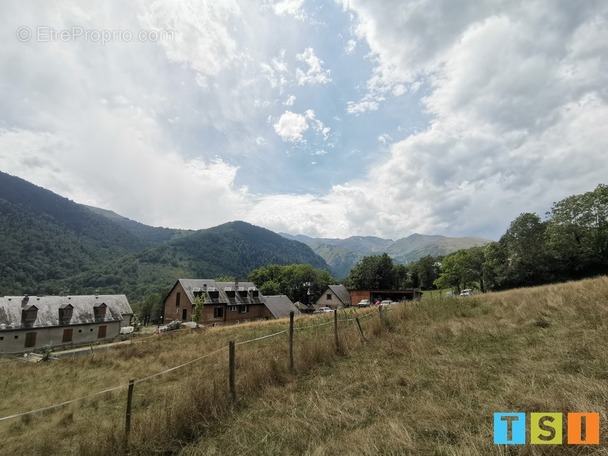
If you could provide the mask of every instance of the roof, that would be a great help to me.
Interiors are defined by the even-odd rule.
[[[350,294],[349,292],[344,285],[340,284],[338,285],[329,285],[328,287],[340,300],[343,304],[343,305],[348,306],[351,304]]]
[[[263,299],[265,305],[275,318],[288,317],[291,311],[293,311],[295,315],[299,315],[301,313],[299,310],[286,295],[275,295],[273,296],[264,296]]]
[[[212,279],[179,279],[176,283],[173,288],[179,283],[185,291],[190,302],[193,303],[195,298],[194,293],[197,292],[204,293],[205,297],[205,304],[247,305],[256,304],[264,304],[261,300],[263,297],[253,282],[217,282]],[[217,291],[217,298],[214,298],[210,293],[211,289]],[[230,297],[228,292],[234,292]]]
[[[68,296],[30,296],[10,296],[0,297],[0,330],[22,329],[22,310],[28,310],[37,309],[36,318],[27,328],[62,326],[105,322],[122,321],[124,316],[134,314],[125,295],[90,295]],[[72,306],[72,315],[69,323],[60,321],[59,314],[60,309],[64,310]],[[104,316],[96,318],[94,309],[104,305],[108,306]]]

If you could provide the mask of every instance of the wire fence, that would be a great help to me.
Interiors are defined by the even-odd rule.
[[[382,322],[383,313],[381,308],[378,312],[370,311],[349,313],[344,311],[339,317],[338,310],[332,312],[333,319],[317,324],[295,325],[292,311],[289,328],[269,334],[240,341],[230,341],[229,346],[224,346],[191,360],[139,379],[130,380],[129,383],[109,388],[87,395],[31,410],[0,417],[0,422],[4,422],[46,412],[79,402],[83,402],[108,393],[124,390],[128,390],[125,423],[125,444],[127,448],[130,432],[134,386],[169,373],[174,372],[204,360],[225,351],[229,351],[229,383],[231,395],[236,399],[235,364],[235,347],[271,339],[285,334],[289,334],[289,345],[290,365],[292,372],[294,367],[294,331],[306,331],[324,327],[334,324],[336,351],[341,351],[340,342],[338,334],[339,328],[345,329],[345,324],[353,322],[358,328],[362,340],[366,341],[360,322],[378,316]]]

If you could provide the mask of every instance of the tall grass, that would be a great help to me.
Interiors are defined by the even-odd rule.
[[[193,331],[183,330],[176,333],[153,337],[101,353],[95,353],[87,357],[42,364],[17,363],[6,359],[0,361],[0,416],[6,416],[89,395],[112,387],[123,386],[118,390],[95,396],[49,411],[0,422],[0,452],[17,455],[85,454],[90,455],[125,454],[124,429],[127,384],[129,379],[153,378],[135,384],[132,423],[129,446],[131,455],[166,454],[175,452],[188,443],[194,441],[230,414],[243,408],[250,399],[261,395],[268,386],[287,384],[322,363],[331,363],[337,355],[333,334],[333,322],[322,317],[303,317],[295,321],[295,371],[290,371],[288,333],[249,343],[241,343],[287,329],[289,320],[283,320]],[[233,401],[228,391],[228,375],[227,346],[229,340],[236,340],[237,402]],[[344,356],[362,342],[351,323],[342,323],[340,334],[340,356]],[[159,376],[153,375],[215,351],[219,351],[212,356]],[[342,312],[341,319],[346,319],[346,312]]]
[[[605,427],[608,398],[608,340],[605,336],[608,313],[608,277],[591,280],[463,298],[432,297],[419,303],[391,306],[381,320],[374,308],[364,312],[353,309],[340,312],[339,349],[334,344],[333,321],[325,316],[297,318],[295,334],[295,371],[289,369],[288,333],[236,346],[237,400],[233,402],[228,390],[227,341],[243,342],[287,329],[287,320],[191,331],[154,337],[83,358],[36,365],[0,360],[0,417],[81,396],[149,376],[219,349],[214,355],[180,369],[136,383],[129,449],[132,455],[174,454],[193,455],[233,454],[386,455],[428,454],[443,455],[475,455],[606,454],[605,447],[533,446],[504,447],[492,445],[492,413],[500,411],[545,412],[598,411]],[[0,452],[17,455],[126,454],[124,427],[126,387],[51,411],[0,422]],[[352,318],[358,314],[367,342],[363,341]]]
[[[494,412],[509,411],[532,412],[600,412],[602,441],[606,443],[606,405],[608,401],[608,342],[605,323],[608,316],[608,277],[598,279],[463,298],[438,298],[390,310],[391,327],[350,356],[339,359],[334,366],[317,368],[307,377],[280,387],[272,386],[244,410],[233,414],[204,439],[184,449],[183,455],[244,454],[287,455],[499,455],[608,454],[606,446],[543,445],[503,446],[493,445],[492,417]]]

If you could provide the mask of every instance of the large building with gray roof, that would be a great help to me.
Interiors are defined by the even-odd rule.
[[[193,320],[196,305],[195,298],[200,297],[204,303],[199,323],[203,325],[216,325],[252,321],[266,320],[288,316],[290,310],[298,311],[286,296],[282,297],[263,297],[253,282],[222,282],[209,279],[179,279],[165,298],[163,306],[163,316],[165,323],[176,320],[184,322]]]
[[[133,312],[125,295],[88,295],[66,296],[26,296],[0,296],[0,353],[17,354],[47,348],[66,347],[111,341],[119,335],[121,326],[129,326]]]

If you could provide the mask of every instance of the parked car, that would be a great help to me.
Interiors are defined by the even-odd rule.
[[[371,304],[370,303],[369,299],[362,299],[358,304],[357,306],[360,307],[370,307]]]
[[[320,307],[320,308],[314,311],[313,313],[317,314],[320,313],[326,313],[333,312],[333,310],[329,307]]]
[[[390,300],[382,300],[380,305],[382,306],[386,306],[390,305],[394,303],[393,301],[389,299]]]
[[[459,296],[471,296],[472,292],[472,289],[463,289]]]

